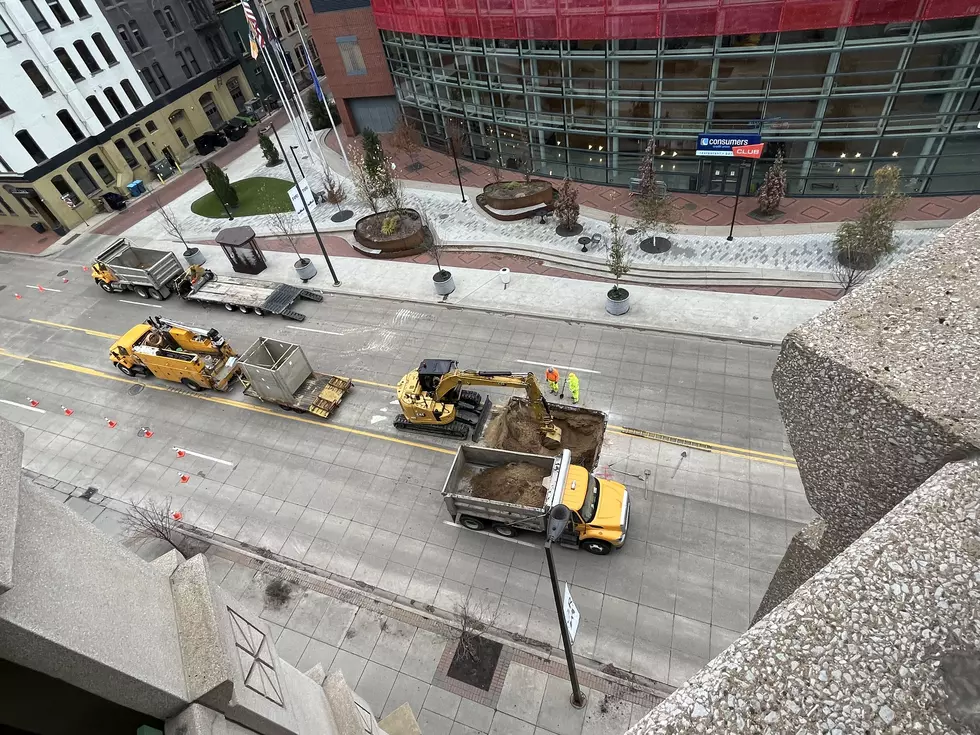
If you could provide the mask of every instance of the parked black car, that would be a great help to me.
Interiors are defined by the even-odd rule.
[[[235,141],[242,139],[247,135],[249,128],[248,124],[243,120],[237,118],[233,118],[227,121],[219,128],[219,132],[225,136],[230,140]]]
[[[212,131],[208,131],[194,140],[197,150],[200,155],[206,155],[212,152],[217,148],[223,147],[227,145],[227,138],[219,132]]]

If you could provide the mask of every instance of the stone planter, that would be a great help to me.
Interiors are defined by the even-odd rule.
[[[432,276],[432,278],[436,293],[441,296],[447,296],[454,292],[455,286],[452,274],[446,270],[441,270]]]
[[[189,247],[184,251],[183,256],[189,265],[204,265],[206,261],[206,258],[199,248],[193,247]]]
[[[300,258],[299,260],[295,261],[293,266],[297,276],[305,283],[317,275],[317,270],[315,265],[310,258]]]
[[[554,190],[551,183],[543,180],[533,180],[529,182],[513,182],[493,183],[484,187],[484,204],[496,210],[512,210],[523,209],[537,205],[552,205],[554,198]],[[506,188],[508,183],[518,183],[522,185],[518,188]]]
[[[608,314],[619,316],[627,313],[630,309],[629,294],[627,290],[620,287],[618,290],[616,288],[610,289],[607,293],[606,310]]]
[[[397,214],[402,218],[400,229],[391,235],[383,235],[380,231],[384,220],[397,212],[385,211],[363,217],[354,224],[354,238],[359,247],[355,248],[360,252],[370,257],[381,258],[392,258],[409,257],[424,252],[423,244],[425,233],[421,221],[421,215],[414,209],[402,209]]]

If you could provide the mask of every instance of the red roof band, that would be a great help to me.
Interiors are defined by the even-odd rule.
[[[706,36],[759,33],[893,23],[980,15],[980,2],[974,0],[733,0],[371,0],[377,26],[382,29],[423,35],[497,39],[578,40]]]

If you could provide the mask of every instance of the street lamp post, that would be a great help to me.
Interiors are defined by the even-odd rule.
[[[461,174],[455,145],[451,136],[448,141],[449,143],[451,152],[454,160],[462,200],[462,204],[467,202],[461,178]]]
[[[227,215],[229,220],[233,220],[234,218],[229,209],[227,205],[221,197],[220,197],[216,191],[215,194],[216,198],[218,198],[224,209]],[[199,164],[199,167],[205,175],[205,179],[207,180],[207,172],[203,164]]]
[[[571,518],[571,512],[565,505],[559,504],[552,508],[548,521],[547,538],[545,544],[545,552],[559,620],[562,640],[564,647],[572,690],[570,701],[574,708],[582,709],[586,704],[586,697],[582,692],[579,684],[568,626],[563,609],[562,600],[559,590],[557,575],[551,548],[552,543],[558,540]]]
[[[341,284],[335,272],[329,257],[327,253],[319,231],[317,228],[299,182],[296,178],[287,154],[284,158],[293,181],[296,186],[298,194],[311,226],[317,239],[322,254],[325,259],[328,269],[334,281],[333,286],[340,286]],[[280,150],[285,150],[277,131],[274,126],[270,122],[269,127],[272,130]]]
[[[305,173],[302,168],[297,155],[296,151],[300,146],[289,146],[290,150],[293,154],[294,159],[302,177],[305,178]]]
[[[739,165],[737,180],[736,195],[735,203],[733,209],[729,234],[726,238],[728,242],[733,240],[733,233],[737,212],[742,185],[742,180],[743,172],[748,168],[749,164],[743,161]]]

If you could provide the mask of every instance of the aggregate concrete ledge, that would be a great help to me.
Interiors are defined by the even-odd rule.
[[[21,467],[23,448],[23,435],[12,422],[0,421],[0,595],[12,589],[14,581],[14,552],[21,481]]]
[[[946,465],[834,560],[630,730],[630,735],[765,733],[773,735],[803,733],[975,733],[980,725],[980,697],[977,684],[980,660],[980,458]]]

